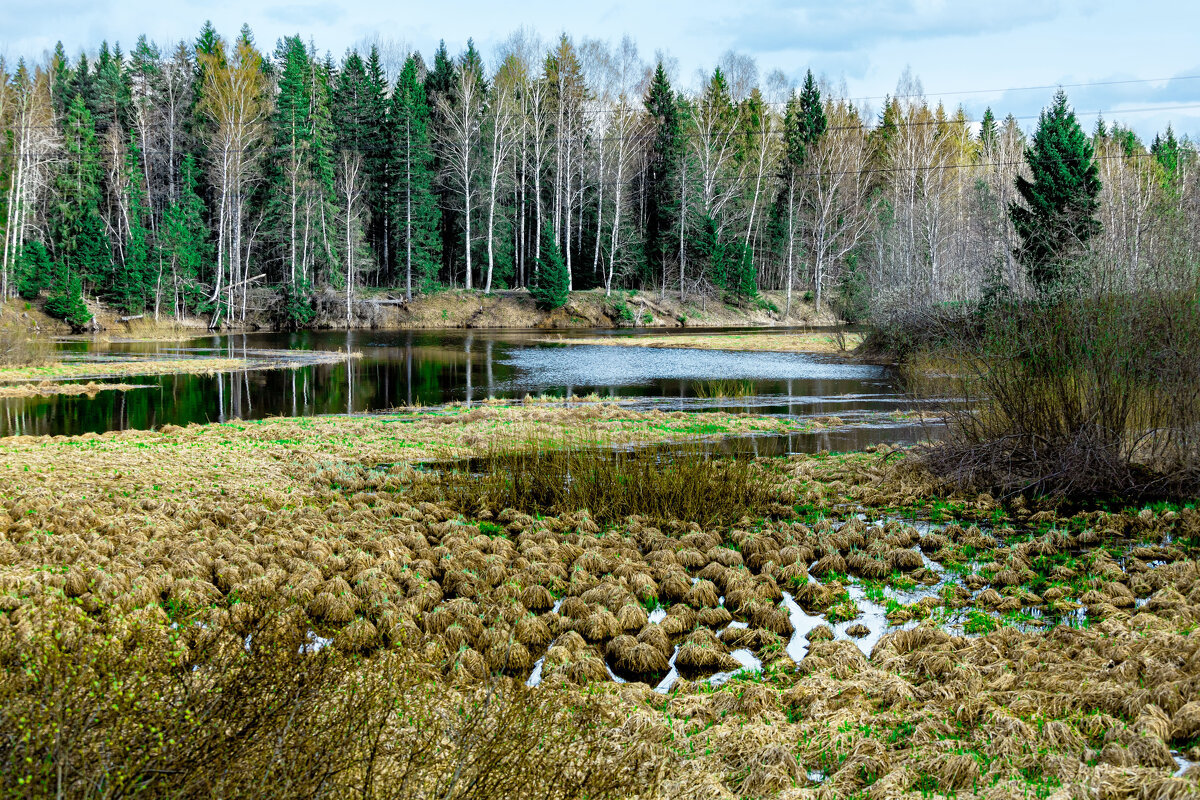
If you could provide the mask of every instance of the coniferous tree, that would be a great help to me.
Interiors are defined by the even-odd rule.
[[[150,264],[151,260],[150,244],[145,218],[147,211],[145,192],[139,179],[138,158],[140,152],[136,142],[131,142],[126,157],[125,169],[123,175],[127,184],[124,191],[128,199],[127,240],[122,251],[123,257],[115,263],[112,280],[108,287],[108,296],[115,308],[131,315],[142,311],[145,307],[148,292],[151,286]]]
[[[461,250],[458,240],[459,219],[461,215],[456,207],[453,188],[445,181],[439,180],[434,183],[435,196],[440,212],[439,228],[442,272],[448,276],[453,274],[452,270],[455,254]],[[441,41],[433,59],[433,67],[425,78],[424,85],[428,108],[432,111],[438,108],[440,99],[451,97],[456,79],[456,67],[446,48],[445,41]],[[441,138],[443,121],[439,114],[431,113],[429,128],[430,137],[436,140]],[[440,147],[434,150],[433,173],[437,176],[444,175],[447,166]]]
[[[48,219],[53,258],[59,267],[59,282],[54,290],[63,290],[68,277],[75,277],[95,285],[109,286],[112,279],[112,259],[110,245],[100,213],[102,171],[99,147],[93,122],[81,95],[76,95],[69,106],[64,126],[64,160],[56,178],[53,212]]]
[[[671,253],[677,250],[680,203],[680,167],[684,153],[683,139],[679,108],[661,60],[657,66],[644,102],[653,133],[646,179],[646,210],[645,249],[650,275],[665,275]]]
[[[985,152],[989,151],[994,147],[999,133],[995,117],[990,107],[987,107],[982,118],[979,136],[979,142],[982,147],[981,152]]]
[[[199,171],[191,154],[185,156],[181,169],[179,197],[169,205],[164,215],[161,239],[162,255],[169,269],[173,299],[173,315],[178,316],[190,311],[199,313],[207,310],[205,294],[200,285],[206,267],[211,261],[211,249],[203,219],[204,205],[197,192]]]
[[[1156,134],[1150,150],[1152,155],[1163,171],[1164,183],[1169,187],[1174,184],[1179,174],[1180,158],[1181,151],[1179,143],[1174,134],[1172,127],[1168,124],[1165,133],[1161,136]]]
[[[388,206],[396,260],[403,268],[406,299],[411,300],[414,282],[419,290],[426,289],[435,281],[440,262],[442,242],[438,230],[441,216],[434,190],[433,156],[428,128],[430,115],[428,96],[421,82],[417,58],[411,55],[406,60],[392,95],[389,118],[390,134],[395,157],[390,165]]]
[[[40,241],[32,240],[23,246],[17,258],[17,279],[18,295],[27,300],[35,299],[41,290],[52,287],[55,276],[55,271],[44,245]]]
[[[1060,90],[1055,96],[1051,106],[1041,113],[1032,144],[1026,150],[1025,157],[1033,179],[1018,175],[1016,188],[1023,202],[1010,205],[1010,216],[1020,240],[1016,255],[1039,292],[1046,293],[1061,284],[1068,259],[1100,229],[1100,223],[1096,217],[1100,184],[1091,143],[1081,129],[1064,93]]]
[[[380,278],[389,275],[391,266],[389,223],[386,207],[388,192],[388,168],[394,157],[394,147],[387,118],[388,96],[388,83],[377,46],[372,45],[364,65],[367,91],[363,109],[365,114],[364,126],[368,138],[363,148],[366,205],[369,210],[367,223],[368,239],[380,268]]]
[[[567,268],[561,250],[556,242],[552,228],[548,224],[542,234],[543,240],[536,277],[529,290],[537,306],[544,310],[552,310],[565,305],[569,297]]]

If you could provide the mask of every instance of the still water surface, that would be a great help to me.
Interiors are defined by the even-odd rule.
[[[306,349],[364,354],[339,363],[206,375],[176,375],[121,379],[145,388],[86,395],[0,399],[0,435],[64,435],[265,417],[368,412],[406,406],[548,394],[559,396],[597,394],[669,410],[722,410],[817,417],[837,416],[848,428],[777,443],[784,450],[847,449],[885,441],[913,441],[922,431],[887,418],[886,413],[909,407],[889,369],[802,354],[609,347],[546,342],[546,331],[488,331],[440,330],[271,333],[204,337],[186,342],[136,342],[109,344],[74,341],[62,345],[74,357],[90,358],[108,354],[237,356],[252,350]],[[717,400],[703,397],[705,381],[732,380],[749,383],[750,396]],[[561,336],[639,335],[639,331],[564,331]]]

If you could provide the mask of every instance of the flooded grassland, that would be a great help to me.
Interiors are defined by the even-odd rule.
[[[1200,774],[1200,513],[1188,507],[1062,510],[946,493],[887,446],[850,454],[764,456],[706,449],[706,439],[797,433],[817,425],[811,420],[743,414],[642,411],[609,404],[494,403],[367,416],[276,419],[72,437],[11,437],[0,442],[0,716],[24,743],[5,747],[6,770],[41,787],[64,781],[58,735],[73,732],[72,753],[130,766],[139,787],[201,769],[144,731],[152,719],[175,735],[289,775],[274,745],[304,728],[301,752],[328,754],[326,787],[365,794],[407,781],[413,795],[474,796],[459,782],[463,771],[494,775],[516,762],[543,796],[778,797],[1181,797],[1195,795]],[[269,731],[282,708],[305,723],[279,722],[278,740],[256,734],[247,716]],[[566,764],[573,770],[554,788],[540,786]],[[212,698],[237,696],[238,715]],[[86,767],[75,765],[64,780],[85,780]],[[101,686],[113,700],[88,707]],[[89,707],[87,725],[71,714]]]

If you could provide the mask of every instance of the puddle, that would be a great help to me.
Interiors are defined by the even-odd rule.
[[[1178,769],[1173,774],[1174,777],[1182,777],[1186,771],[1198,763],[1185,758],[1176,751],[1172,751],[1171,755],[1175,761]]]
[[[332,639],[319,636],[313,630],[308,630],[305,643],[301,645],[299,650],[300,654],[313,654],[332,644]]]
[[[726,682],[735,675],[742,672],[757,672],[762,670],[762,662],[749,649],[737,649],[729,654],[743,665],[739,670],[727,672],[719,672],[710,676],[707,680],[712,686],[719,686]]]

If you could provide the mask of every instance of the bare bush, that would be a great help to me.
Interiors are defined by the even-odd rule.
[[[935,369],[949,375],[956,403],[946,407],[951,435],[925,453],[930,467],[955,481],[1012,493],[1026,491],[1073,496],[1115,495],[1129,497],[1181,496],[1200,488],[1200,307],[1196,290],[1177,289],[1136,294],[1102,292],[998,305],[956,318],[944,316],[925,325],[911,340],[922,340],[924,357],[914,359],[914,371]]]
[[[369,659],[348,656],[331,647],[313,653],[282,608],[266,615],[247,633],[219,626],[166,638],[155,621],[131,622],[123,631],[89,636],[87,618],[61,605],[44,622],[55,630],[25,643],[8,634],[0,645],[0,772],[27,797],[261,797],[266,786],[273,797],[358,796],[364,797],[513,798],[631,797],[653,792],[655,769],[632,758],[602,734],[598,699],[529,688],[502,678],[457,691],[437,683],[434,674],[404,653],[384,650]]]

